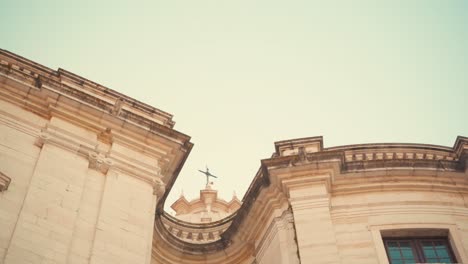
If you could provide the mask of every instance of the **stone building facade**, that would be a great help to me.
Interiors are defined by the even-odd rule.
[[[164,201],[192,147],[189,137],[175,130],[171,115],[62,69],[56,71],[6,51],[0,49],[0,263],[167,263],[285,264],[308,263],[398,263],[425,262],[468,263],[468,137],[458,137],[453,147],[418,144],[367,144],[325,148],[321,136],[276,142],[274,155],[264,159],[238,210],[232,214],[226,202],[226,217],[205,221],[173,217],[164,211]],[[190,207],[190,202],[181,200],[176,208],[181,212]],[[206,190],[207,197],[213,197],[211,190]]]
[[[0,212],[0,263],[151,263],[153,228],[156,208],[172,185],[192,146],[189,137],[173,129],[174,123],[171,115],[62,69],[55,71],[11,53],[1,50],[0,55],[0,168],[1,175]]]

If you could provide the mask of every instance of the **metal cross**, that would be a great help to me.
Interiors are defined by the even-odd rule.
[[[206,167],[206,171],[199,170],[199,172],[200,172],[206,175],[206,185],[208,186],[209,181],[209,177],[211,177],[218,178],[218,177],[210,173],[208,167]]]

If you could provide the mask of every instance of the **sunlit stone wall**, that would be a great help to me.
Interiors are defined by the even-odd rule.
[[[150,263],[155,215],[158,198],[164,197],[166,186],[172,183],[191,147],[188,137],[172,129],[173,123],[169,114],[150,107],[102,86],[63,70],[54,71],[5,51],[0,51],[0,170],[2,177],[2,188],[0,194],[0,263],[10,264],[25,263]]]

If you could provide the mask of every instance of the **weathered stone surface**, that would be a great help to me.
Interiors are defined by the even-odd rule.
[[[157,201],[164,201],[165,189],[160,186],[171,186],[192,145],[189,137],[172,129],[174,124],[171,115],[143,104],[64,70],[54,71],[5,51],[0,51],[0,231],[0,263],[150,263],[151,259],[154,220]]]

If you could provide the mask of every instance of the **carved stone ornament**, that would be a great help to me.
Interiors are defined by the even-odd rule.
[[[153,182],[153,194],[156,195],[158,196],[156,197],[160,197],[164,195],[166,189],[166,185],[160,180],[159,179],[155,179]]]
[[[0,172],[0,192],[2,192],[8,189],[9,185],[11,181],[11,178],[5,175],[4,173]]]
[[[88,155],[89,161],[89,168],[98,170],[104,174],[106,174],[111,166],[113,165],[113,163],[111,159],[107,158],[102,154],[95,152],[89,152],[89,157]]]
[[[46,129],[43,129],[40,134],[36,142],[36,144],[38,147],[42,147],[51,137],[47,132]]]
[[[111,113],[113,114],[111,115],[117,116],[119,115],[122,109],[122,107],[125,101],[123,98],[120,98],[116,100],[113,108]]]

